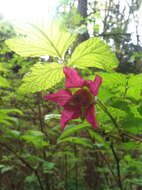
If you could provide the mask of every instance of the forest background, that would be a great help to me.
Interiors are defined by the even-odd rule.
[[[141,155],[142,141],[142,47],[141,24],[139,18],[142,0],[117,1],[109,0],[104,1],[70,0],[60,0],[56,8],[55,21],[47,25],[43,22],[34,23],[30,24],[26,22],[8,22],[1,15],[0,22],[0,115],[0,190],[93,190],[142,190],[142,157]],[[103,78],[103,82],[96,100],[96,113],[99,126],[97,129],[93,129],[87,122],[82,122],[78,119],[71,121],[62,133],[60,129],[59,118],[60,120],[60,107],[43,99],[44,94],[54,93],[58,90],[64,88],[64,79],[63,68],[65,65],[78,70],[83,78],[93,80],[96,73]],[[60,21],[61,26],[56,21]]]

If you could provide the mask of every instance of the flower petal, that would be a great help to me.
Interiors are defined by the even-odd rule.
[[[68,90],[59,90],[58,92],[54,94],[50,94],[44,95],[44,98],[45,100],[54,102],[61,106],[63,106],[67,103],[69,103],[67,102],[71,99],[72,95],[70,91]]]
[[[86,120],[95,128],[97,128],[96,116],[94,108],[94,106],[92,103],[86,111]]]
[[[66,67],[65,66],[63,70],[66,78],[66,82],[65,83],[66,88],[80,88],[84,86],[85,80],[80,77],[76,70]]]
[[[73,108],[65,108],[62,112],[62,114],[60,122],[61,126],[61,130],[64,130],[64,128],[68,122],[70,120],[75,119],[79,117],[80,117],[81,113],[81,108],[79,107],[75,107]]]
[[[98,75],[97,74],[94,81],[88,80],[85,81],[86,85],[90,90],[95,97],[98,93],[99,89],[99,88],[102,82],[102,77],[101,77]]]

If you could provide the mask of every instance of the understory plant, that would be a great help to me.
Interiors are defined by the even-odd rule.
[[[9,95],[16,101],[15,106],[25,113],[20,115],[8,113],[10,118],[16,118],[16,123],[13,122],[11,128],[6,121],[1,125],[1,129],[8,128],[8,135],[7,130],[3,130],[0,139],[0,145],[5,153],[1,154],[1,163],[0,167],[1,173],[1,183],[3,190],[13,189],[28,190],[26,189],[43,190],[111,190],[138,190],[142,184],[141,156],[142,108],[141,104],[142,74],[130,74],[124,75],[115,71],[119,63],[115,55],[111,49],[102,39],[97,37],[88,39],[75,47],[76,34],[71,33],[57,22],[46,23],[32,23],[14,22],[13,25],[16,35],[11,39],[6,40],[6,45],[21,58],[32,58],[35,62],[27,72],[21,70],[23,77],[21,86],[17,86]],[[2,97],[3,102],[8,95]]]

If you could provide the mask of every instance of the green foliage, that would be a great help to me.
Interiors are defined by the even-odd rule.
[[[16,121],[14,117],[9,116],[9,114],[13,113],[14,112],[19,114],[22,115],[22,112],[20,110],[16,109],[0,109],[0,124],[11,126],[14,121],[15,124],[15,120]]]
[[[85,147],[92,147],[92,144],[90,140],[86,138],[72,137],[68,137],[64,138],[60,140],[58,140],[58,143],[70,143],[77,144],[81,145]]]
[[[10,87],[10,85],[8,81],[4,78],[0,76],[0,87]]]
[[[83,123],[81,124],[76,126],[72,125],[74,126],[70,126],[66,127],[62,134],[61,133],[60,139],[61,139],[70,135],[74,134],[79,131],[83,129],[85,129],[89,127],[89,124],[87,123]]]
[[[76,66],[77,68],[94,67],[102,69],[109,71],[117,67],[118,65],[118,61],[108,45],[99,38],[90,38],[90,39],[83,42],[79,45],[77,46],[72,55],[68,65],[71,66]]]
[[[49,144],[48,142],[44,140],[44,134],[42,132],[33,130],[28,130],[26,135],[21,136],[21,138],[25,140],[26,142],[31,143],[37,147],[40,148],[50,145]]]
[[[37,92],[42,90],[46,90],[54,86],[58,83],[64,78],[63,71],[63,66],[57,63],[45,64],[36,63],[31,69],[32,70],[30,74],[29,72],[23,79],[23,83],[24,82],[20,88],[19,91],[25,93],[33,92]]]
[[[32,24],[28,23],[16,22],[13,23],[14,28],[17,34],[21,34],[18,36],[12,39],[7,40],[6,43],[9,47],[11,49],[20,55],[26,57],[30,57],[51,56],[55,56],[60,58],[64,57],[65,54],[70,45],[72,44],[75,39],[75,36],[62,29],[59,23],[43,21],[40,21],[42,22]]]
[[[4,190],[15,189],[31,190],[50,189],[63,189],[76,190],[78,184],[78,190],[91,190],[95,188],[97,190],[120,190],[120,180],[124,189],[137,190],[141,185],[142,168],[141,165],[142,159],[141,154],[142,144],[141,146],[142,120],[142,98],[141,94],[142,90],[142,74],[124,74],[118,73],[114,70],[118,65],[118,61],[111,49],[101,38],[91,38],[77,46],[72,53],[72,44],[75,40],[75,36],[62,29],[58,24],[53,23],[49,26],[43,22],[34,24],[24,23],[17,23],[14,27],[17,36],[5,42],[18,56],[12,52],[2,44],[1,48],[0,65],[0,160],[1,161],[0,170],[1,176],[0,185]],[[86,122],[80,123],[80,120],[73,120],[72,125],[68,125],[63,132],[60,131],[59,120],[61,111],[59,107],[43,100],[42,91],[49,90],[49,94],[53,92],[53,86],[55,90],[64,88],[61,82],[64,78],[63,69],[64,65],[80,69],[85,79],[94,80],[94,73],[102,76],[103,82],[95,101],[96,118],[98,123],[98,128],[94,129]],[[87,29],[86,25],[81,25],[77,29],[72,31],[82,34]],[[40,56],[50,56],[48,62]],[[99,14],[95,13],[95,19],[101,19]],[[93,27],[97,31],[99,28],[95,22]],[[80,18],[78,14],[76,22],[77,25]],[[116,32],[121,30],[112,28],[112,31]],[[20,66],[20,70],[15,70],[15,66]],[[98,69],[105,70],[97,73]],[[22,81],[23,82],[19,90],[17,91]],[[137,53],[134,58],[141,54]],[[63,1],[70,3],[70,0]],[[115,46],[119,45],[115,42]],[[102,101],[102,105],[98,103]],[[74,20],[76,15],[73,15]]]
[[[4,63],[0,63],[0,71],[4,72],[9,71],[4,67]]]
[[[0,165],[0,173],[2,174],[6,172],[11,171],[14,167],[14,166]]]

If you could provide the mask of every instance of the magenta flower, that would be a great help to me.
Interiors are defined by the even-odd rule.
[[[64,67],[64,73],[66,78],[65,85],[66,89],[62,90],[59,90],[57,93],[53,94],[44,95],[45,100],[54,102],[60,106],[64,108],[61,114],[61,118],[60,122],[62,131],[66,125],[70,120],[75,119],[80,117],[82,120],[86,118],[87,121],[95,128],[97,127],[96,116],[94,108],[94,98],[98,93],[99,88],[102,82],[102,78],[99,76],[97,74],[94,81],[89,80],[85,80],[80,77],[76,70],[66,67]],[[76,92],[72,94],[71,90],[68,90],[71,88],[79,88]]]

